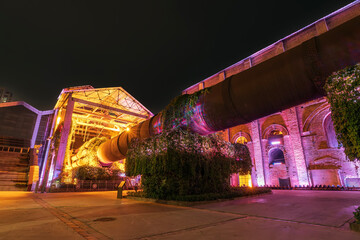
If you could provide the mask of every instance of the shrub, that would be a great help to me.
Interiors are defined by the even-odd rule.
[[[355,212],[353,212],[355,220],[356,220],[356,223],[360,224],[360,205],[356,210],[355,208]]]
[[[331,110],[332,118],[339,142],[343,145],[346,154],[350,160],[360,159],[360,120],[359,116],[360,112],[360,64],[352,66],[348,67],[333,74],[328,78],[325,87],[328,99],[331,106]]]
[[[78,167],[77,167],[72,170],[73,172],[73,177],[78,179],[79,180],[107,180],[118,179],[118,177],[120,170],[113,169],[101,167],[97,167],[86,165]]]
[[[229,178],[230,174],[239,171],[248,173],[251,169],[251,161],[248,149],[245,145],[233,145],[220,139],[215,135],[203,136],[178,128],[161,133],[152,138],[145,140],[133,140],[127,153],[126,168],[126,174],[129,176],[142,175],[142,185],[144,193],[147,197],[159,199],[176,199],[176,196],[195,195],[209,193],[221,193],[229,190]]]
[[[237,188],[231,188],[227,191],[226,191],[219,193],[208,193],[193,195],[186,195],[170,196],[165,199],[167,200],[171,200],[189,202],[204,201],[208,201],[224,199],[232,199],[234,198],[248,196],[260,194],[268,193],[272,192],[270,188],[260,188],[256,187],[252,188],[244,187],[246,188],[235,187]],[[147,195],[142,192],[130,192],[129,191],[128,196],[139,197],[147,197]]]

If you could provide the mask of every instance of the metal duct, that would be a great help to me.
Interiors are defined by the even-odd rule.
[[[360,18],[359,16],[329,31],[311,39],[287,51],[238,74],[234,75],[211,87],[207,93],[200,96],[194,116],[189,125],[190,129],[201,134],[206,134],[249,122],[268,115],[317,98],[325,95],[323,88],[326,79],[331,73],[360,62]],[[104,162],[112,162],[125,158],[129,143],[132,138],[147,138],[161,132],[164,120],[161,113],[133,127],[129,132],[125,132],[101,145],[98,150],[98,157]]]

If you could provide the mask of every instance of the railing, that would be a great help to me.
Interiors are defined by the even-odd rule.
[[[13,146],[0,145],[0,151],[3,152],[20,153],[29,153],[30,148],[17,147]]]
[[[50,192],[76,192],[97,191],[113,191],[118,189],[119,184],[123,181],[125,181],[124,191],[125,190],[132,190],[136,189],[137,191],[137,185],[132,185],[130,179],[123,177],[123,178],[115,180],[78,180],[76,184],[69,184],[61,183],[59,184],[53,183],[49,191]]]

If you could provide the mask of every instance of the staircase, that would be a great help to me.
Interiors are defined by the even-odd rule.
[[[29,157],[28,153],[24,153],[24,151],[18,152],[14,152],[0,151],[0,191],[27,191],[27,176],[29,169]]]

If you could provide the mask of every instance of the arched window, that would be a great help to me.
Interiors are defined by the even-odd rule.
[[[280,130],[274,130],[270,132],[269,137],[281,135],[283,135],[282,131]]]
[[[324,121],[324,128],[327,139],[328,146],[331,148],[337,148],[339,145],[338,140],[337,142],[336,134],[333,123],[331,116],[331,114],[328,114]]]
[[[246,144],[248,142],[247,138],[243,136],[239,136],[236,140],[235,143]]]
[[[285,164],[285,159],[284,154],[282,150],[278,148],[275,148],[269,152],[269,165]]]
[[[268,137],[268,140],[271,145],[283,145],[283,135],[282,131],[278,130],[274,130],[272,131],[271,131]]]
[[[246,144],[250,142],[251,142],[251,137],[248,133],[241,131],[237,133],[232,137],[232,143]]]

